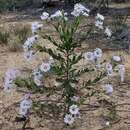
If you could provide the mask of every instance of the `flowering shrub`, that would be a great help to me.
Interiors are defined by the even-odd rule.
[[[41,17],[42,20],[46,20],[49,25],[54,27],[58,35],[60,40],[55,40],[55,38],[43,32],[44,25],[35,21],[32,25],[32,32],[33,36],[27,39],[23,46],[24,50],[24,55],[27,60],[31,60],[38,52],[43,52],[47,53],[50,57],[38,66],[30,75],[27,79],[20,77],[16,78],[17,73],[11,70],[11,74],[15,75],[10,80],[10,76],[6,73],[5,84],[5,88],[12,88],[14,84],[12,84],[12,79],[17,78],[13,81],[17,87],[25,87],[29,90],[30,94],[25,95],[24,99],[20,102],[20,112],[21,118],[28,118],[32,110],[37,116],[41,117],[47,116],[52,119],[60,119],[64,120],[64,123],[70,126],[78,119],[82,118],[82,106],[86,104],[86,99],[90,99],[92,97],[96,97],[101,106],[105,94],[111,95],[114,90],[113,85],[109,82],[98,89],[96,85],[98,84],[100,86],[101,81],[106,77],[109,80],[112,76],[117,74],[115,70],[117,69],[121,78],[121,82],[124,82],[125,69],[119,56],[113,56],[111,60],[106,62],[103,59],[103,52],[99,47],[90,52],[79,52],[78,49],[81,45],[81,43],[77,43],[75,39],[75,34],[79,29],[81,19],[89,16],[89,9],[80,4],[75,4],[74,10],[71,14],[76,17],[73,21],[69,21],[66,12],[60,10],[55,13],[51,15],[46,12],[43,13]],[[107,37],[111,37],[111,31],[107,28],[104,30],[103,21],[104,23],[104,18],[101,14],[97,14],[95,24],[95,26],[104,31]],[[47,45],[43,45],[38,42],[38,38],[42,38],[48,40],[53,48],[48,47]],[[31,94],[40,94],[40,98],[32,101]],[[49,100],[43,99],[43,94],[46,95],[47,99],[49,98]],[[49,80],[50,84],[46,84],[46,80]],[[83,79],[84,74],[88,78]],[[53,20],[57,20],[53,24]],[[94,77],[90,77],[91,73]],[[109,124],[109,122],[106,123]]]

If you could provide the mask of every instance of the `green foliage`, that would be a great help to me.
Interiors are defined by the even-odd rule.
[[[25,6],[27,6],[33,1],[31,0],[0,0],[0,11],[10,10],[14,10],[16,8],[21,8]]]
[[[83,66],[85,65],[79,65],[79,64],[83,58],[83,53],[81,52],[77,52],[77,48],[81,47],[81,42],[76,42],[75,34],[77,33],[82,17],[77,17],[72,21],[66,21],[65,17],[63,16],[56,22],[52,23],[48,22],[49,26],[53,26],[55,29],[58,35],[59,39],[58,41],[52,36],[41,31],[39,34],[42,38],[48,40],[50,45],[51,45],[51,48],[40,44],[40,43],[34,46],[34,49],[36,49],[36,51],[44,52],[48,54],[53,58],[55,62],[51,69],[51,72],[47,75],[51,76],[49,78],[50,81],[52,76],[54,79],[58,84],[59,85],[55,85],[52,81],[51,83],[51,87],[45,83],[44,86],[37,87],[35,83],[34,83],[32,75],[27,79],[16,79],[15,82],[16,86],[21,87],[19,88],[25,87],[32,93],[36,93],[41,95],[38,97],[43,97],[43,93],[49,100],[50,101],[46,102],[46,98],[42,100],[39,98],[35,101],[33,103],[33,109],[35,114],[42,118],[44,118],[45,115],[50,118],[57,119],[64,116],[65,114],[69,112],[69,107],[74,104],[81,105],[83,105],[86,100],[86,99],[90,99],[92,97],[97,95],[100,96],[104,94],[105,93],[101,90],[97,90],[94,86],[102,80],[106,75],[106,73],[102,70],[97,70],[94,65],[90,66],[90,65]],[[71,100],[74,96],[80,97],[80,101],[76,102]],[[89,78],[89,73],[94,73],[94,77]],[[85,74],[87,77],[84,82],[82,78]],[[44,81],[46,81],[46,77],[44,73]]]
[[[58,43],[52,38],[50,36],[44,35],[43,38],[45,38],[51,42],[54,46],[56,46],[57,53],[54,52],[54,50],[46,48],[47,47],[37,47],[38,49],[40,48],[40,51],[43,51],[47,53],[53,57],[55,59],[59,61],[57,65],[55,70],[57,75],[56,81],[61,83],[64,90],[63,93],[66,103],[70,102],[69,103],[69,107],[71,105],[70,98],[74,96],[77,90],[70,84],[74,83],[78,83],[78,79],[75,75],[77,74],[76,69],[74,69],[74,65],[78,63],[82,58],[82,52],[81,54],[77,54],[75,51],[76,48],[80,46],[80,44],[75,43],[74,37],[74,33],[76,32],[80,22],[81,17],[75,18],[77,19],[73,22],[72,23],[68,22],[65,21],[64,17],[56,24],[58,25],[54,25],[54,27],[58,33],[61,41]],[[62,72],[61,70],[62,67]]]

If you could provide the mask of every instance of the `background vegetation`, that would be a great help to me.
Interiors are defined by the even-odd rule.
[[[53,6],[53,3],[57,2],[57,4],[54,4],[56,5],[60,3],[60,2],[64,3],[65,7],[67,5],[71,6],[72,4],[72,7],[75,3],[82,2],[89,3],[89,4],[91,3],[95,5],[95,6],[104,7],[109,7],[107,6],[111,3],[109,2],[114,2],[118,3],[122,2],[126,2],[129,0],[0,0],[0,11],[14,11],[16,9],[24,9],[30,6],[36,6],[41,7],[47,4],[52,4]]]
[[[0,0],[0,11],[10,10],[9,11],[15,10],[15,8],[21,8],[26,6],[26,7],[32,4],[32,0]]]

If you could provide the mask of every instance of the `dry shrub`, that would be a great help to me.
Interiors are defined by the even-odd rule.
[[[17,37],[11,37],[8,42],[8,46],[9,50],[14,52],[18,51],[22,51],[22,45],[19,38]]]
[[[22,51],[22,46],[23,44],[29,36],[31,32],[30,28],[26,25],[20,24],[18,24],[14,25],[16,24],[10,26],[10,32],[11,36],[8,42],[8,46],[10,51]]]
[[[16,37],[17,35],[19,39],[22,43],[25,42],[25,41],[28,37],[29,36],[31,31],[29,27],[26,25],[24,25],[16,24],[13,29],[13,33]]]
[[[5,31],[0,31],[0,44],[7,44],[8,43],[9,33]]]
[[[4,28],[4,26],[2,24],[0,27],[0,44],[6,44],[7,46],[8,40],[10,36],[8,29]]]

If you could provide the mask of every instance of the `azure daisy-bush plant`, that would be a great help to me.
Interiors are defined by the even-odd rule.
[[[20,104],[20,112],[21,118],[28,118],[31,114],[31,112],[42,118],[52,119],[57,120],[57,119],[65,121],[63,122],[70,126],[78,119],[82,117],[82,106],[86,104],[86,100],[92,98],[90,97],[96,96],[98,100],[105,94],[111,95],[114,90],[113,85],[109,83],[105,85],[101,88],[97,90],[96,86],[100,81],[106,77],[110,78],[113,74],[114,69],[118,62],[116,60],[120,60],[120,57],[116,56],[108,63],[104,62],[102,56],[103,56],[103,52],[99,47],[90,52],[80,52],[79,49],[81,47],[81,43],[77,42],[75,39],[75,34],[80,26],[81,20],[89,16],[89,9],[80,4],[75,4],[74,10],[71,14],[76,17],[71,22],[66,15],[69,15],[65,12],[60,10],[55,13],[51,15],[49,13],[45,12],[42,14],[41,19],[46,21],[49,25],[54,27],[58,36],[59,40],[57,40],[52,36],[43,32],[44,24],[36,22],[32,24],[32,32],[33,36],[28,38],[24,44],[23,48],[24,50],[24,55],[27,60],[31,60],[38,52],[42,53],[43,52],[48,54],[50,58],[44,61],[34,70],[32,72],[28,78],[23,78],[17,77],[13,83],[11,77],[11,85],[8,81],[4,88],[11,88],[14,84],[18,87],[22,87],[26,88],[28,93],[23,99]],[[96,26],[102,29],[103,22],[104,18],[101,14],[97,14]],[[124,82],[124,77],[125,72],[123,66],[119,66],[120,69],[119,74],[123,76],[121,76],[121,81]],[[38,41],[38,38],[48,40],[51,47],[44,45]],[[38,94],[38,98],[35,100],[31,100],[31,95],[35,95]],[[9,77],[7,73],[7,81],[10,80],[10,75]],[[91,73],[94,76],[90,78]],[[49,83],[45,84],[47,79]],[[13,74],[17,72],[11,71]],[[16,74],[12,77],[16,78]],[[85,81],[83,76],[86,76]],[[6,78],[4,82],[6,83]]]

